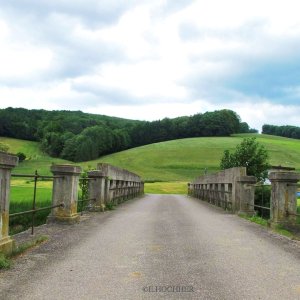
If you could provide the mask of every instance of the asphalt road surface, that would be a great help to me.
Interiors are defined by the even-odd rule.
[[[144,197],[126,202],[113,211],[102,213],[94,213],[78,225],[57,227],[57,233],[46,243],[17,259],[15,265],[11,270],[0,273],[0,299],[130,299],[282,299],[300,299],[300,243],[277,235],[266,229],[199,200],[180,195],[145,195]]]

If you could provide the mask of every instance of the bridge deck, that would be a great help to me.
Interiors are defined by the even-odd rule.
[[[61,228],[51,240],[18,259],[12,270],[0,273],[0,299],[157,299],[163,296],[167,299],[300,299],[300,247],[298,243],[276,235],[261,227],[195,199],[177,195],[147,195],[139,199],[132,200],[121,205],[114,211],[94,214],[80,224]],[[177,292],[169,287],[168,292],[162,292],[166,286],[179,286],[186,292]]]

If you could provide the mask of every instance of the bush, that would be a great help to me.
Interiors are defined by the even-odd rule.
[[[256,187],[255,192],[255,198],[254,202],[256,206],[257,205],[265,207],[270,207],[271,195],[271,186],[269,185],[264,185]],[[255,208],[256,211],[258,216],[268,219],[270,218],[270,211],[265,209],[259,208]]]
[[[8,152],[9,148],[9,146],[5,144],[1,143],[0,144],[0,151],[3,152]]]
[[[18,156],[19,160],[19,162],[21,162],[25,160],[26,159],[26,155],[24,153],[20,152],[19,151],[16,155]]]

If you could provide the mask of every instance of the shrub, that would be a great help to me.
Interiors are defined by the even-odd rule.
[[[9,148],[9,146],[3,143],[0,143],[0,151],[3,152],[8,152]]]
[[[19,162],[23,162],[26,158],[26,155],[24,153],[20,152],[19,152],[15,155],[17,155],[19,159]]]

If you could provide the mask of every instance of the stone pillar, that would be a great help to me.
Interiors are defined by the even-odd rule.
[[[10,189],[11,171],[18,163],[18,157],[0,151],[0,252],[7,254],[11,254],[13,246],[13,241],[9,235],[9,215]]]
[[[88,183],[89,199],[96,199],[93,201],[91,201],[91,211],[104,211],[105,207],[105,177],[104,177],[102,172],[98,170],[93,170],[95,171],[89,171],[88,174],[88,178],[91,179]]]
[[[245,214],[251,216],[255,214],[254,206],[255,188],[256,178],[253,176],[241,176],[236,178],[236,182],[235,185],[236,189],[235,196],[235,206],[234,211],[239,213],[240,214]]]
[[[105,192],[104,197],[105,201],[105,205],[110,202],[110,179],[107,177],[105,177],[105,189],[104,187]]]
[[[223,184],[220,184],[220,194],[219,192],[220,198],[220,206],[224,209],[226,209],[225,202],[225,184],[221,183]]]
[[[141,187],[140,191],[140,195],[143,195],[144,193],[144,183],[142,180],[140,183]]]
[[[300,179],[300,174],[295,172],[271,172],[269,176],[272,186],[271,197],[271,207],[270,220],[272,225],[281,224],[292,224],[296,221],[296,216],[290,215],[287,212],[294,214],[297,212],[297,183]]]
[[[53,182],[52,205],[58,205],[62,203],[64,204],[64,207],[53,208],[51,214],[48,218],[48,223],[55,222],[70,224],[73,224],[79,221],[80,217],[77,211],[78,190],[79,180],[79,176],[81,172],[81,168],[79,166],[67,165],[51,165],[51,171],[55,177]]]
[[[190,197],[191,195],[191,184],[189,183],[187,183],[187,193]]]

